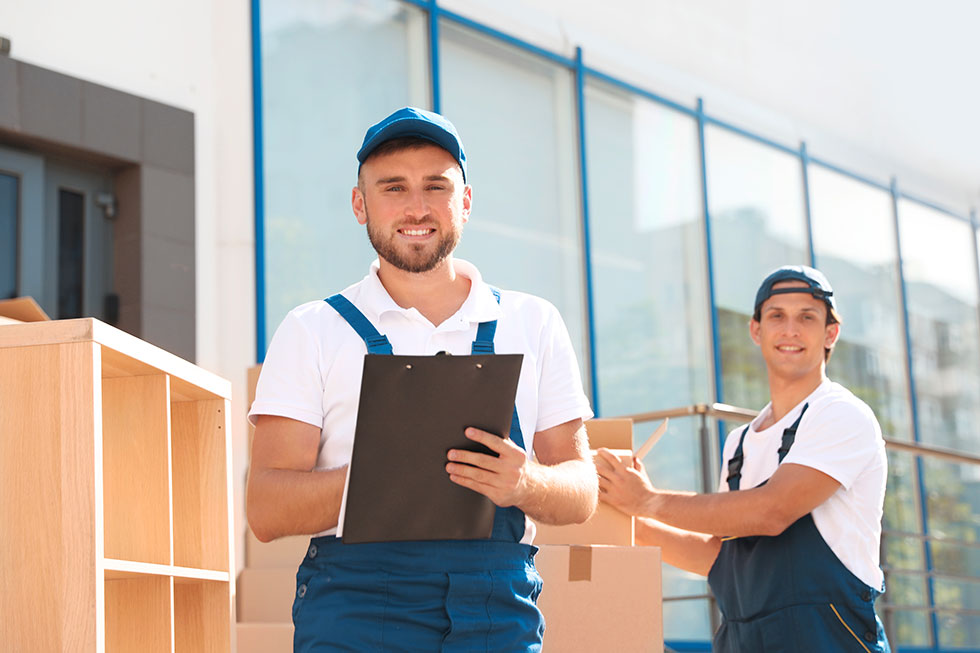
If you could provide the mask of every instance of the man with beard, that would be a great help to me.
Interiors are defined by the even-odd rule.
[[[712,494],[673,492],[654,487],[639,460],[628,468],[606,450],[600,450],[597,462],[602,500],[636,517],[637,543],[662,547],[664,562],[706,576],[724,617],[711,647],[718,653],[767,651],[887,653],[889,645],[873,605],[884,586],[879,561],[882,510],[887,476],[887,463],[881,429],[871,409],[844,387],[828,379],[824,370],[841,331],[834,294],[826,277],[816,269],[798,265],[779,268],[766,277],[757,291],[749,332],[766,365],[771,401],[753,422],[730,432],[724,447],[720,492]]]
[[[596,504],[597,483],[582,422],[592,416],[566,329],[555,307],[540,298],[489,287],[472,264],[452,257],[471,209],[472,189],[466,182],[466,158],[456,129],[441,115],[404,107],[368,129],[357,157],[360,165],[351,208],[379,256],[364,279],[328,299],[301,305],[287,315],[270,344],[249,416],[256,424],[246,498],[249,525],[262,542],[293,534],[315,534],[298,573],[293,611],[295,650],[462,650],[539,651],[544,624],[535,603],[542,582],[533,566],[533,529],[527,517],[552,525],[585,521]],[[335,534],[354,434],[363,357],[366,352],[410,355],[467,354],[478,351],[524,354],[510,436],[503,438],[468,427],[466,437],[491,449],[495,456],[460,450],[448,451],[445,471],[453,482],[487,496],[497,507],[490,540],[343,544]]]

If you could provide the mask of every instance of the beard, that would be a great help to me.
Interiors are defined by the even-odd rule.
[[[454,222],[451,229],[441,234],[435,243],[397,243],[397,233],[386,233],[374,227],[370,218],[365,209],[367,233],[369,240],[379,257],[398,269],[410,273],[421,273],[431,271],[447,258],[455,249],[461,239],[461,227]],[[416,226],[409,223],[403,226]]]

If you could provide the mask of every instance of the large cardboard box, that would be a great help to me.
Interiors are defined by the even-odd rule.
[[[538,603],[546,622],[543,650],[547,653],[565,653],[611,651],[618,653],[647,652],[663,653],[661,554],[659,547],[568,546],[545,545],[537,553],[535,563],[544,583]]]
[[[280,568],[258,568],[246,567],[239,575],[237,585],[237,616],[239,622],[278,623],[292,623],[292,606],[296,588],[296,569]]]
[[[534,544],[577,545],[600,544],[622,546],[633,546],[635,539],[635,519],[606,504],[600,502],[591,518],[584,523],[556,526],[537,523]],[[608,448],[626,465],[632,465],[632,419],[598,419],[587,421],[586,426],[593,455],[596,449],[603,447]]]
[[[583,523],[555,526],[535,522],[536,532],[534,541],[535,545],[548,544],[581,545],[600,544],[604,545],[633,546],[635,541],[635,519],[607,504],[600,502],[590,519]],[[610,451],[626,465],[632,464],[632,450],[615,449]]]

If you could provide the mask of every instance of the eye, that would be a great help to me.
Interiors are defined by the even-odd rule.
[[[385,188],[386,193],[387,192],[396,192],[404,190],[404,187],[400,185],[393,185]]]

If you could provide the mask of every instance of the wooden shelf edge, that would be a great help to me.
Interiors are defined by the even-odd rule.
[[[225,571],[192,568],[179,566],[158,564],[106,558],[103,562],[105,580],[139,577],[149,575],[174,577],[175,581],[188,580],[200,580],[224,582],[230,582],[230,574]]]
[[[219,376],[143,340],[93,318],[75,319],[0,325],[0,348],[46,345],[74,342],[94,341],[107,348],[146,367],[168,374],[191,386],[197,386],[206,392],[224,399],[231,399],[231,382]]]

